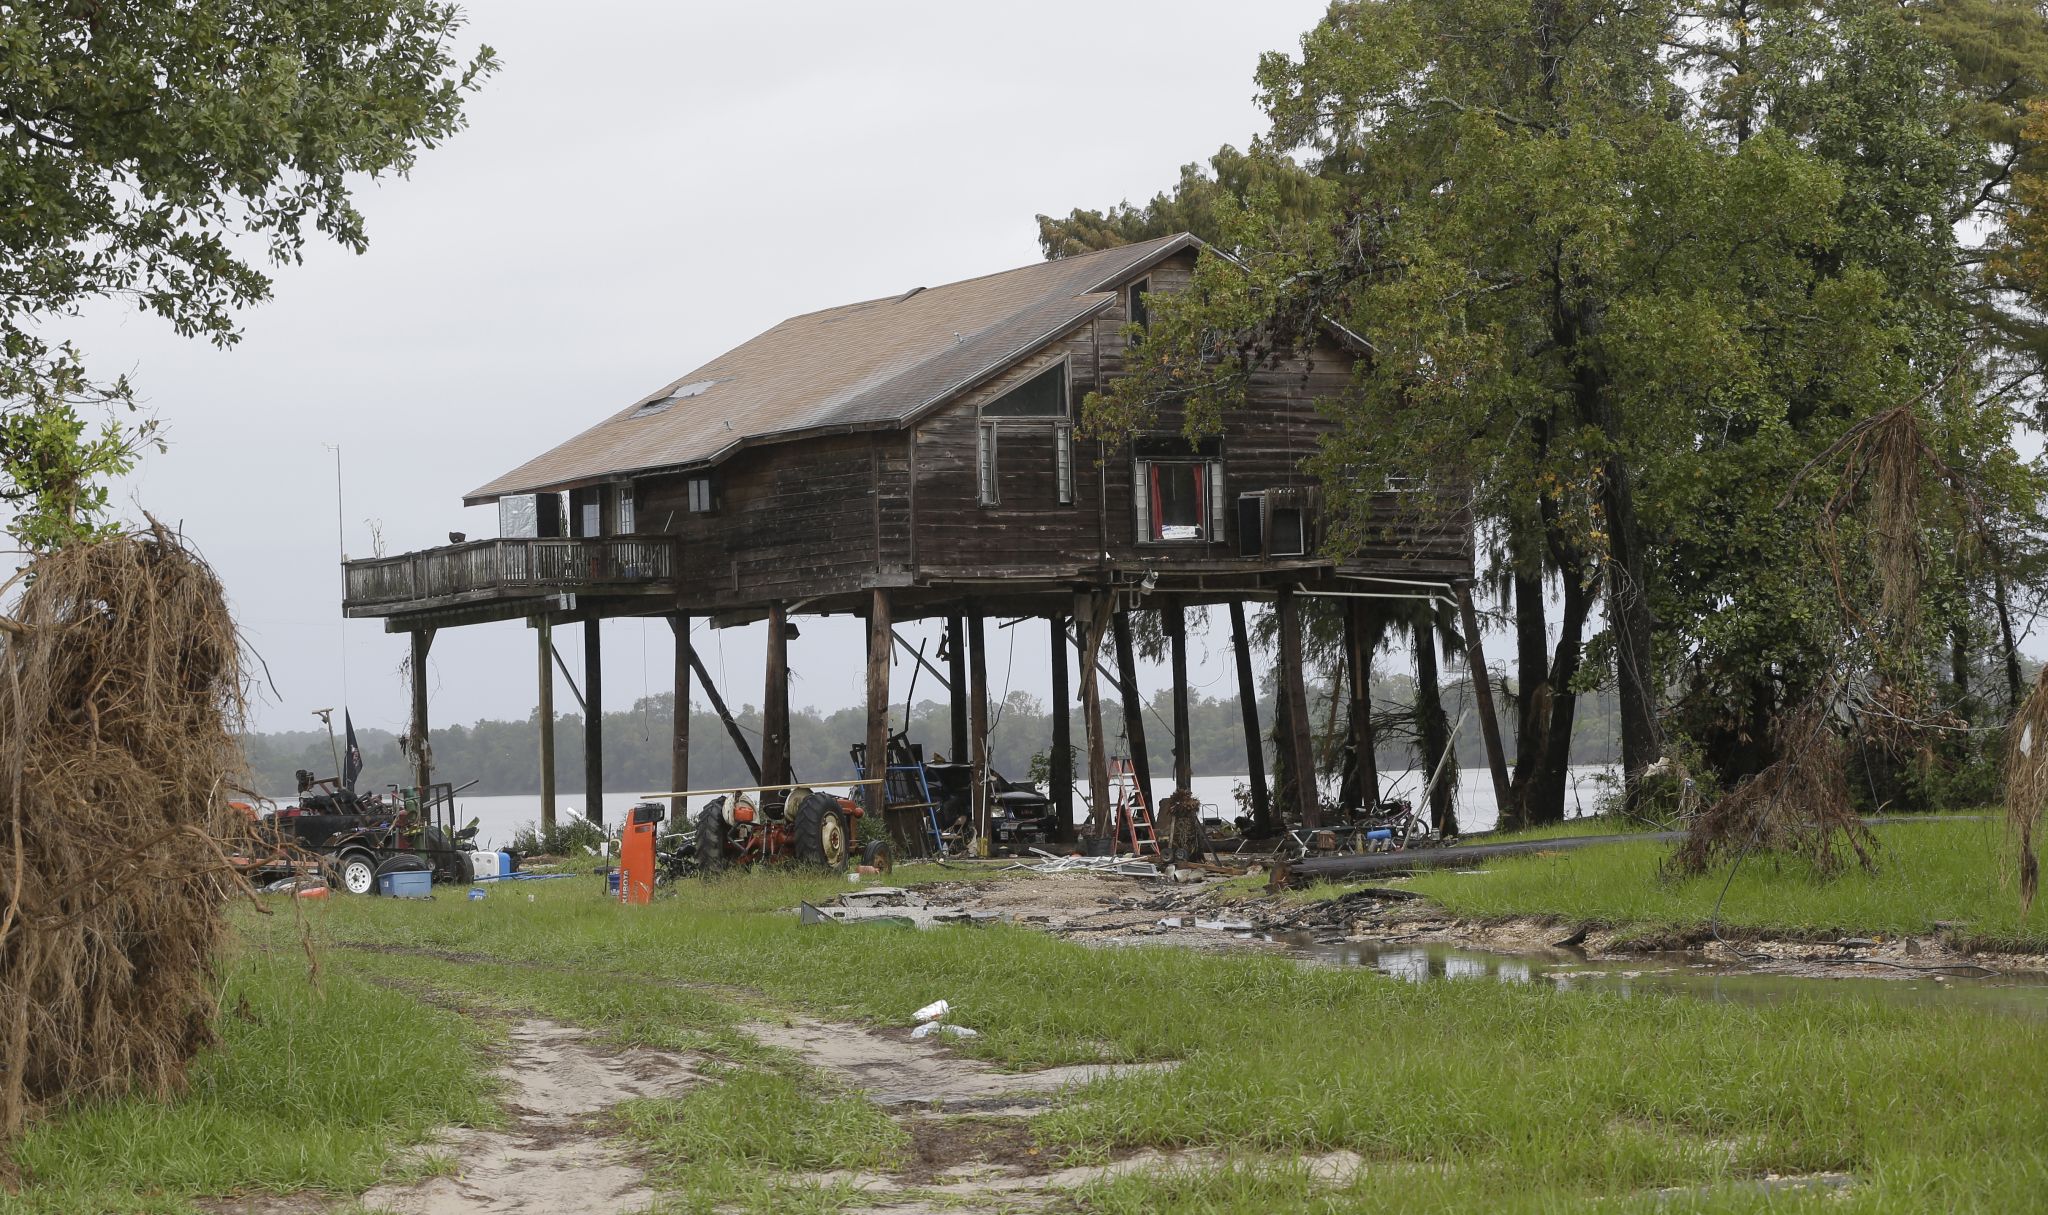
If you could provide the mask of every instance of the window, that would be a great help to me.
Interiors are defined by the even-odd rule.
[[[1057,499],[1060,505],[1072,505],[1074,497],[1072,443],[1072,425],[1067,423],[1061,423],[1056,427],[1055,446],[1055,456],[1057,491]]]
[[[1196,461],[1139,461],[1136,467],[1136,498],[1139,509],[1139,536],[1141,540],[1156,542],[1184,542],[1205,540],[1208,532],[1208,463]]]
[[[1223,539],[1228,513],[1220,448],[1210,439],[1192,450],[1186,440],[1154,436],[1137,438],[1133,474],[1133,498],[1137,540],[1142,543],[1204,543]]]
[[[1142,280],[1128,287],[1128,323],[1140,330],[1149,327],[1149,316],[1146,304],[1146,298],[1149,293],[1149,280]],[[1129,345],[1134,346],[1139,345],[1140,337],[1134,331],[1129,338]]]
[[[631,534],[636,531],[635,494],[632,485],[618,487],[616,502],[616,525],[615,530],[617,534]]]
[[[1062,361],[982,407],[980,412],[983,417],[1066,417],[1068,412],[1066,364]]]
[[[1316,499],[1313,491],[1299,488],[1281,488],[1242,494],[1238,500],[1238,551],[1242,556],[1307,557],[1313,546],[1312,530]]]
[[[992,506],[999,504],[997,468],[998,428],[994,423],[985,422],[980,425],[977,453],[977,499],[981,506]]]
[[[686,504],[688,512],[698,514],[709,513],[714,510],[715,500],[713,493],[712,478],[708,476],[690,477],[686,484]]]
[[[601,503],[595,500],[589,500],[582,504],[580,510],[580,529],[579,536],[586,538],[594,538],[602,535],[601,516]]]

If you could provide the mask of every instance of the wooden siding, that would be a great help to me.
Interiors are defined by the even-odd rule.
[[[678,589],[685,602],[710,609],[849,592],[870,584],[877,566],[878,464],[886,436],[864,434],[828,437],[746,451],[712,472],[717,508],[708,514],[688,512],[686,475],[643,479],[639,496],[640,527],[676,536]],[[907,512],[907,507],[885,504],[881,514]]]

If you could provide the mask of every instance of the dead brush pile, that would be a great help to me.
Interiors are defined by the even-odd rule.
[[[1875,868],[1876,840],[1854,810],[1849,787],[1847,747],[1830,718],[1823,695],[1816,695],[1776,722],[1774,747],[1780,757],[1707,808],[1697,818],[1667,864],[1668,872],[1690,876],[1704,873],[1725,861],[1738,861],[1751,850],[1804,856],[1818,876],[1830,877],[1844,869],[1851,857],[1867,871]]]
[[[213,571],[159,525],[145,533],[74,546],[33,560],[18,577],[20,598],[0,619],[0,1139],[18,1133],[29,1116],[60,1101],[135,1091],[165,1096],[181,1088],[189,1060],[212,1040],[216,1001],[213,965],[230,898],[247,889],[227,857],[250,839],[250,821],[226,796],[243,763],[237,739],[244,709],[237,634]]]
[[[2034,688],[2007,727],[2004,763],[2008,830],[2016,851],[2022,915],[2030,910],[2039,886],[2039,866],[2037,838],[2044,810],[2048,810],[2048,667],[2043,668]]]

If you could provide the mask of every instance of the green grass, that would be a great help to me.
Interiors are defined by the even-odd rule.
[[[286,949],[274,955],[256,953],[234,962],[224,985],[222,1043],[195,1062],[186,1095],[166,1103],[135,1097],[77,1105],[36,1124],[13,1146],[12,1157],[25,1182],[18,1194],[0,1188],[0,1214],[191,1211],[190,1198],[239,1190],[359,1192],[395,1170],[399,1153],[424,1141],[439,1126],[495,1117],[474,1061],[487,1031],[471,1021],[345,974],[329,974],[317,991],[309,983],[303,955]]]
[[[1489,917],[1533,916],[1614,926],[1641,937],[1697,932],[1706,925],[1726,884],[1719,920],[1724,928],[1796,934],[1902,935],[1931,933],[1937,921],[1966,923],[1963,935],[1978,943],[2019,950],[2048,949],[2048,901],[2040,902],[2023,919],[2011,880],[2002,822],[1948,820],[1884,825],[1873,829],[1881,846],[1876,873],[1853,869],[1829,881],[1817,880],[1801,862],[1767,855],[1746,858],[1729,885],[1727,867],[1701,877],[1667,882],[1658,868],[1673,846],[1646,842],[1599,846],[1545,856],[1523,856],[1487,861],[1485,872],[1422,871],[1406,884],[1458,916]]]
[[[1474,984],[1403,985],[1362,969],[1312,968],[1271,956],[1217,956],[1167,948],[1091,949],[1016,927],[962,927],[923,932],[884,926],[801,926],[787,908],[844,890],[843,881],[756,874],[688,885],[650,908],[619,908],[582,879],[497,891],[486,901],[338,900],[320,914],[319,932],[336,941],[376,942],[388,952],[334,951],[330,965],[467,990],[497,989],[504,1000],[595,1025],[622,1040],[726,1050],[734,1018],[768,1007],[901,1026],[918,1005],[943,996],[982,1036],[954,1048],[1014,1067],[1097,1060],[1180,1059],[1177,1071],[1120,1078],[1085,1089],[1035,1121],[1035,1135],[1050,1152],[1086,1159],[1137,1147],[1202,1147],[1234,1161],[1227,1168],[1106,1182],[1082,1195],[1088,1210],[1372,1210],[1584,1210],[1611,1194],[1623,1209],[1652,1209],[1653,1190],[1685,1187],[1665,1210],[1756,1210],[1766,1201],[1739,1183],[1766,1172],[1849,1171],[1858,1183],[1846,1198],[1771,1198],[1770,1210],[2023,1210],[2048,1180],[2039,1146],[2048,1136],[2048,1021],[1961,1008],[1905,1007],[1838,989],[1762,1006]],[[780,1158],[740,1156],[703,1138],[744,1099],[786,1105],[795,1072],[754,1066],[761,1077],[633,1115],[664,1173],[759,1208],[830,1210],[852,1198],[830,1187],[776,1187]],[[1327,1202],[1271,1163],[1275,1156],[1337,1149],[1361,1152],[1375,1181]],[[808,1128],[856,1115],[835,1093],[803,1087],[804,1108],[774,1116]],[[846,1133],[861,1160],[887,1149],[872,1123]],[[1907,852],[1915,827],[1885,829],[1895,862]],[[809,1138],[765,1151],[815,1152]],[[487,957],[477,964],[407,950]]]

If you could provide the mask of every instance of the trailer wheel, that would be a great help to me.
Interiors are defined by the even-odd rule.
[[[352,894],[363,895],[374,893],[376,884],[376,861],[368,852],[352,852],[341,855],[335,866],[340,888]]]
[[[845,867],[850,851],[847,817],[836,796],[826,793],[812,793],[798,808],[794,824],[795,856],[798,861],[837,870]]]
[[[722,799],[717,799],[700,812],[696,821],[695,850],[698,870],[707,876],[723,871],[728,867],[727,846],[729,828],[722,814]]]
[[[871,841],[863,848],[862,863],[877,870],[880,874],[887,875],[893,871],[893,860],[887,840],[876,839]]]

